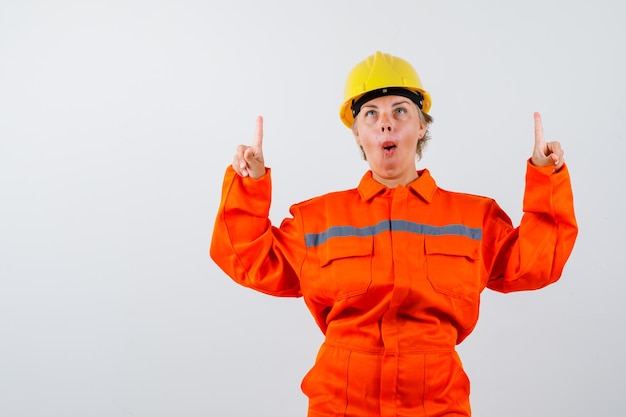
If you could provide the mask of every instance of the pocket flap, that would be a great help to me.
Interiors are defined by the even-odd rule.
[[[320,260],[321,266],[325,266],[329,264],[334,260],[353,257],[368,256],[372,255],[373,251],[373,237],[369,236],[365,237],[334,237],[325,242],[320,254]]]
[[[441,236],[427,236],[425,240],[426,255],[434,254],[438,254],[459,256],[463,256],[470,259],[478,259],[479,255],[479,248],[480,242],[463,236],[445,235]]]

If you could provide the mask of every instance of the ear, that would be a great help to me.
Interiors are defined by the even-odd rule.
[[[418,131],[418,141],[424,138],[427,129],[427,125],[423,120],[421,121],[420,122],[420,127]]]
[[[355,124],[352,129],[353,133],[356,143],[359,147],[362,147],[362,145],[358,130],[357,126]]]

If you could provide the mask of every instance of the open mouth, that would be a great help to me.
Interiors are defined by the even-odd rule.
[[[387,152],[390,152],[396,148],[396,144],[390,141],[387,141],[382,144],[382,148]]]

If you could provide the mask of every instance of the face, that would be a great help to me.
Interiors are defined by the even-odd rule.
[[[365,103],[357,116],[354,131],[356,142],[363,150],[373,174],[374,179],[391,188],[399,184],[406,185],[417,178],[416,167],[416,149],[418,141],[423,138],[427,127],[418,108],[410,99],[400,96],[382,96]]]

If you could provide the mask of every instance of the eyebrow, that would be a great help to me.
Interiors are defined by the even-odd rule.
[[[391,106],[397,106],[397,105],[409,103],[409,101],[405,99],[402,99],[398,101],[393,103]],[[367,104],[367,103],[362,106],[362,108],[368,107],[377,108],[378,108],[378,106],[374,104]]]

